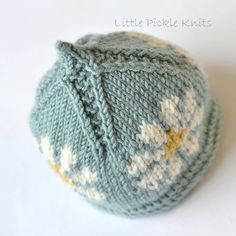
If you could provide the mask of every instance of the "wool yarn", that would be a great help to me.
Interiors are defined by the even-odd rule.
[[[55,45],[58,50],[58,59],[52,67],[41,80],[37,89],[35,101],[30,117],[30,126],[34,137],[40,149],[51,168],[58,174],[65,183],[94,205],[111,212],[128,216],[141,216],[160,212],[175,206],[198,182],[208,168],[214,155],[218,140],[219,132],[219,109],[211,94],[205,74],[194,59],[184,50],[177,46],[145,34],[134,32],[116,32],[107,34],[92,34],[84,36],[73,44],[60,41]]]

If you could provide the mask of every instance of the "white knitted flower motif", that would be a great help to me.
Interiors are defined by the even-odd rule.
[[[54,148],[50,143],[49,138],[47,135],[41,138],[40,146],[44,157],[49,163],[54,162]]]
[[[148,123],[143,122],[141,126],[141,132],[138,136],[138,138],[147,144],[155,144],[155,151],[152,155],[146,152],[143,154],[137,154],[131,157],[132,162],[128,167],[128,171],[130,175],[141,174],[142,178],[137,183],[139,187],[152,190],[158,189],[161,183],[171,184],[179,174],[183,165],[182,159],[177,154],[177,150],[180,150],[186,153],[187,157],[199,151],[199,131],[198,127],[201,123],[204,115],[204,104],[199,108],[196,102],[196,97],[195,92],[192,90],[186,92],[185,97],[185,108],[183,113],[178,110],[179,97],[174,96],[161,102],[161,111],[166,123],[170,128],[167,132],[158,124],[156,122]]]
[[[66,145],[61,149],[60,162],[60,171],[63,173],[70,171],[70,169],[71,169],[73,165],[75,165],[77,160],[76,155],[73,154],[69,146],[67,145]]]
[[[50,143],[48,135],[42,137],[40,144],[42,152],[45,158],[51,167],[56,173],[68,186],[73,188],[82,195],[88,198],[99,202],[105,199],[105,195],[99,192],[93,187],[86,186],[89,184],[95,183],[99,180],[96,172],[92,172],[88,167],[84,167],[80,170],[74,173],[72,171],[77,161],[77,156],[72,152],[70,146],[66,145],[61,149],[60,158],[60,163],[55,162],[55,153],[54,146]],[[68,173],[72,174],[70,177]]]
[[[90,187],[86,186],[89,184],[93,184],[98,182],[98,177],[96,172],[92,172],[89,168],[90,167],[84,167],[83,169],[79,171],[72,177],[74,182],[77,183],[79,183],[79,186],[75,187],[75,190],[82,195],[88,198],[89,199],[94,200],[98,202],[105,200],[105,196],[103,193],[99,192],[93,187],[89,186]]]

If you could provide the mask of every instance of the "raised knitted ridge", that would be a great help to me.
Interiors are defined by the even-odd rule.
[[[208,84],[206,75],[194,59],[185,51],[179,47],[151,36],[135,32],[115,32],[110,34],[100,35],[87,35],[77,40],[74,44],[58,41],[56,45],[58,52],[58,59],[53,66],[41,80],[37,89],[35,101],[30,118],[30,125],[34,138],[45,158],[51,167],[68,186],[72,188],[90,202],[98,207],[114,213],[130,216],[148,215],[166,210],[176,205],[199,181],[208,168],[214,155],[217,146],[219,134],[219,109],[211,94]]]

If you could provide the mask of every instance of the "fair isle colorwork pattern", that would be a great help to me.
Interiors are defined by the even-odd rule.
[[[60,55],[57,61],[40,82],[37,90],[35,102],[31,113],[30,124],[34,139],[49,165],[65,183],[94,205],[111,212],[128,216],[141,216],[161,212],[175,206],[199,181],[208,168],[214,155],[217,145],[219,133],[219,110],[210,92],[205,74],[200,68],[195,60],[184,50],[177,46],[151,36],[135,32],[117,32],[104,35],[86,35],[73,44],[59,41],[56,46]]]

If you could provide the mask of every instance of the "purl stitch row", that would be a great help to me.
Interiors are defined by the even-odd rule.
[[[176,205],[199,181],[209,166],[214,155],[218,141],[219,133],[219,110],[209,90],[205,73],[190,55],[179,47],[150,36],[134,32],[117,32],[104,35],[86,35],[73,44],[59,41],[56,46],[59,52],[59,59],[41,81],[37,90],[35,103],[31,113],[30,124],[33,135],[40,150],[51,167],[61,178],[69,186],[94,205],[111,212],[128,216],[136,216],[152,214],[166,210]]]

